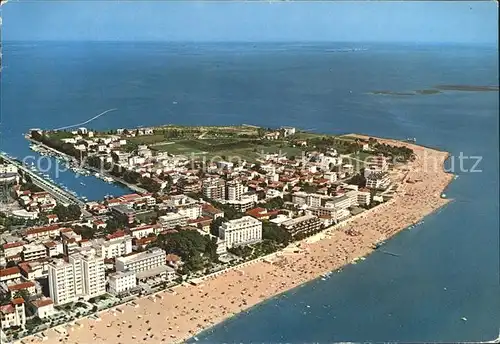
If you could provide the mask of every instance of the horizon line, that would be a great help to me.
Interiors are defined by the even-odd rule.
[[[36,42],[41,43],[54,43],[58,42],[63,43],[170,43],[193,44],[207,43],[212,44],[277,44],[298,44],[339,43],[362,44],[385,44],[430,45],[461,45],[476,46],[480,45],[491,46],[498,46],[498,41],[494,42],[474,42],[446,41],[442,42],[432,41],[393,41],[389,40],[385,41],[379,41],[361,40],[357,41],[349,40],[179,40],[165,40],[161,39],[155,40],[120,40],[122,39],[112,40],[105,39],[101,40],[97,39],[88,40],[54,39],[45,39],[35,40],[31,39],[27,40],[21,39],[6,39],[3,37],[0,44],[10,43],[27,42],[32,43]]]

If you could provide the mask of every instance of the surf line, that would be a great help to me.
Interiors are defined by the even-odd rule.
[[[80,126],[87,124],[100,117],[110,112],[115,111],[118,109],[116,108],[111,108],[113,109],[109,109],[91,118],[86,121],[76,124],[62,127],[55,129],[52,130],[56,131],[63,130],[75,127]]]

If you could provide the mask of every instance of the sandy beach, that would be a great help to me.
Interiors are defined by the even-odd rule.
[[[320,276],[325,273],[337,269],[359,257],[369,254],[374,243],[388,238],[446,204],[450,200],[440,197],[443,191],[454,177],[443,170],[443,165],[448,153],[397,141],[379,139],[379,141],[395,145],[404,145],[412,147],[418,159],[403,168],[392,172],[394,180],[398,180],[401,186],[392,200],[349,220],[344,226],[328,230],[314,238],[307,239],[299,243],[301,253],[280,253],[268,261],[260,261],[205,280],[198,286],[182,286],[175,289],[175,294],[163,291],[156,296],[135,301],[138,306],[123,305],[118,307],[121,311],[105,311],[100,314],[100,321],[85,319],[77,320],[81,326],[74,325],[68,329],[67,335],[62,335],[52,329],[45,332],[47,343],[107,343],[111,344],[181,342],[214,325],[267,299]],[[22,339],[26,343],[39,341],[33,337]]]

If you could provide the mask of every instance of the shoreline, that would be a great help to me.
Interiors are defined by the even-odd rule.
[[[74,325],[64,337],[52,329],[45,331],[48,336],[48,343],[116,343],[125,344],[131,341],[145,340],[156,343],[165,342],[184,342],[234,316],[247,311],[259,304],[344,266],[374,252],[373,245],[382,240],[386,240],[434,213],[452,200],[441,197],[453,179],[453,174],[444,171],[444,164],[450,153],[405,142],[377,137],[378,141],[411,147],[417,156],[417,160],[407,165],[410,169],[400,182],[402,187],[392,199],[380,205],[297,243],[301,253],[288,253],[284,250],[242,266],[237,266],[227,271],[203,278],[197,286],[180,286],[175,289],[175,295],[163,290],[155,296],[134,300],[138,308],[127,305],[118,306],[123,312],[118,316],[113,309],[99,313],[99,322],[87,318],[78,320],[84,329]],[[440,164],[437,170],[426,170],[427,164],[423,158],[437,159]],[[406,183],[408,176],[413,174],[421,182]],[[32,335],[21,340],[26,343],[35,341]],[[364,138],[370,137],[363,135],[352,135]],[[349,234],[354,230],[358,231],[356,235]]]

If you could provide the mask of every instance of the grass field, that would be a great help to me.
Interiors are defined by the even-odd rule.
[[[146,135],[128,138],[126,140],[134,144],[144,144],[149,145],[164,142],[168,141],[167,140],[162,134],[156,134],[152,135]]]
[[[171,154],[195,155],[200,158],[212,159],[212,158],[232,160],[242,159],[247,161],[254,162],[263,154],[272,153],[280,153],[285,154],[289,157],[297,155],[301,155],[302,149],[288,146],[281,142],[266,142],[256,143],[255,141],[238,139],[193,139],[191,140],[181,140],[162,145],[158,145],[154,147],[155,150],[167,152]]]

